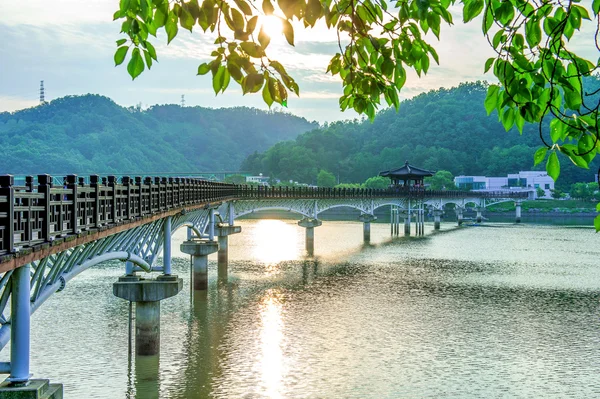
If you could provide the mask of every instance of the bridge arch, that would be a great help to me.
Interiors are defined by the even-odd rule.
[[[322,208],[319,208],[318,212],[317,216],[318,215],[329,210],[337,208],[350,208],[355,209],[361,212],[362,213],[370,213],[369,210],[354,204],[349,204],[351,203],[345,204],[342,203],[338,204],[334,204],[326,206]]]
[[[396,206],[401,209],[405,211],[408,209],[404,203],[392,202],[386,202],[382,203],[379,203],[373,206],[373,212],[377,209],[386,206]]]
[[[288,207],[280,206],[267,206],[265,207],[260,207],[252,209],[244,210],[240,212],[236,212],[235,218],[237,218],[253,213],[262,211],[275,210],[281,210],[289,212],[298,214],[305,217],[313,217],[306,212],[301,210]]]

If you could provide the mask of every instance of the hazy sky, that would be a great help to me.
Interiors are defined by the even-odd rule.
[[[108,96],[121,105],[179,103],[181,95],[185,94],[186,104],[211,107],[250,106],[267,109],[259,94],[242,96],[241,89],[232,81],[226,94],[214,96],[210,75],[196,76],[197,66],[208,59],[208,55],[213,48],[213,40],[198,29],[191,33],[180,28],[178,37],[167,47],[164,31],[153,42],[157,49],[159,62],[132,82],[124,66],[114,67],[113,55],[116,48],[115,41],[120,38],[120,23],[112,21],[112,15],[118,7],[118,0],[0,0],[0,111],[10,111],[39,104],[39,80],[45,81],[46,101],[67,95],[94,93]],[[281,61],[300,85],[301,98],[291,95],[288,104],[289,112],[320,122],[355,118],[356,114],[349,111],[341,114],[338,104],[342,84],[324,72],[329,60],[336,50],[335,34],[321,27],[309,30],[298,27],[296,33],[296,48],[289,47],[282,37],[272,39],[269,55]],[[403,99],[431,89],[455,86],[460,82],[494,78],[491,74],[483,75],[484,61],[493,54],[481,33],[480,23],[476,21],[467,25],[462,24],[460,10],[455,8],[455,26],[442,28],[442,40],[438,42],[434,35],[428,35],[428,41],[436,48],[440,58],[440,67],[432,63],[429,74],[420,79],[414,74],[410,74],[402,94]],[[597,57],[590,39],[580,45],[593,61]]]

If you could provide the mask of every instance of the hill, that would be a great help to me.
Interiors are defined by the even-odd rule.
[[[238,170],[241,162],[254,151],[263,151],[279,141],[293,139],[299,134],[315,128],[317,124],[289,114],[263,111],[244,107],[216,109],[170,105],[158,105],[145,110],[121,107],[108,98],[97,95],[63,97],[43,105],[11,113],[0,113],[0,146],[4,154],[0,159],[0,173],[24,174],[51,173],[132,173],[212,171],[219,170]]]
[[[392,109],[381,111],[373,122],[356,120],[333,123],[321,129],[304,133],[292,141],[278,143],[263,153],[253,153],[244,162],[241,168],[287,180],[291,179],[314,184],[319,169],[324,169],[339,177],[340,182],[351,183],[361,182],[383,170],[401,166],[408,159],[412,164],[433,170],[447,170],[455,174],[501,176],[523,170],[533,170],[533,153],[541,144],[537,125],[526,125],[521,136],[516,129],[506,132],[494,113],[488,117],[483,105],[487,90],[487,83],[462,83],[456,88],[434,90],[417,96],[402,103],[397,113]],[[568,187],[574,181],[593,181],[593,176],[598,167],[598,160],[592,163],[589,170],[579,169],[566,160],[561,162],[561,175],[558,186]],[[535,168],[543,171],[544,163]]]

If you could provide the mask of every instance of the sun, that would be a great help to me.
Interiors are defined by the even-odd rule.
[[[262,17],[262,28],[267,35],[271,38],[282,34],[282,23],[280,18],[276,16],[272,15]]]

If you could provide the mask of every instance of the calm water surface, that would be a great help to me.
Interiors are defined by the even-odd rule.
[[[32,319],[32,370],[37,377],[64,383],[66,398],[532,398],[595,398],[600,396],[600,324],[598,319],[600,294],[600,239],[591,228],[498,224],[457,229],[448,223],[437,234],[428,229],[425,238],[389,238],[389,224],[372,224],[372,246],[362,244],[362,224],[350,222],[327,222],[315,230],[316,259],[304,257],[304,231],[292,221],[252,220],[240,221],[244,232],[230,238],[230,276],[225,284],[217,283],[216,257],[212,258],[209,292],[191,299],[189,288],[189,259],[175,250],[174,270],[184,278],[184,290],[178,296],[162,302],[161,357],[128,359],[128,303],[112,296],[112,284],[124,270],[120,264],[105,264],[83,273],[45,304]],[[186,237],[182,229],[176,233],[174,248]]]

